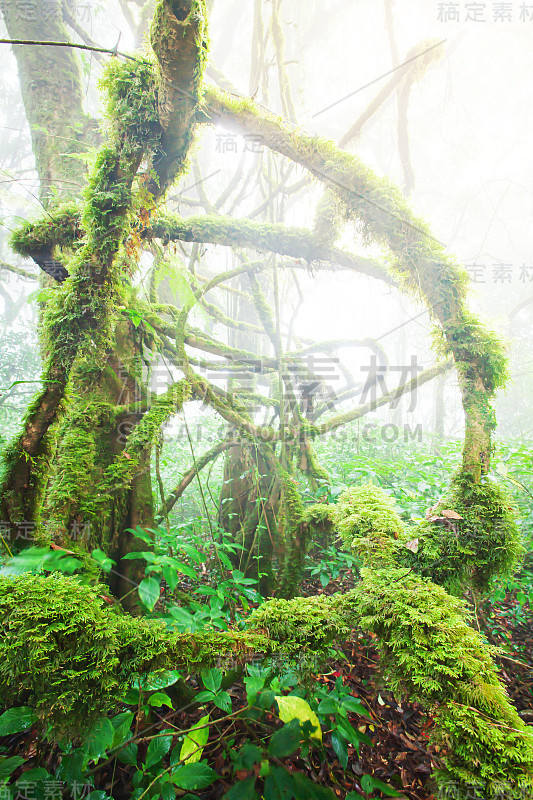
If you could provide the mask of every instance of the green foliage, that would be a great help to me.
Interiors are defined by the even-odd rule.
[[[322,724],[328,727],[332,727],[332,746],[342,766],[346,770],[348,763],[348,746],[353,745],[358,752],[361,743],[368,745],[372,744],[371,740],[366,735],[355,728],[348,719],[349,714],[369,716],[365,706],[355,697],[351,693],[348,687],[344,686],[340,676],[336,678],[334,689],[330,691],[322,687],[318,690],[317,695],[319,700],[317,711]]]
[[[230,557],[243,548],[233,543],[230,537],[222,533],[220,541],[215,540],[206,545],[205,541],[195,534],[190,524],[184,524],[168,531],[161,527],[154,531],[155,541],[154,551],[135,551],[125,556],[123,560],[143,559],[146,563],[146,574],[152,576],[142,581],[143,593],[151,587],[150,597],[141,597],[145,607],[151,611],[159,598],[161,584],[165,582],[172,596],[180,605],[170,604],[167,609],[167,619],[174,629],[184,633],[215,629],[226,630],[235,623],[242,627],[245,612],[249,610],[251,602],[261,602],[262,598],[257,589],[258,580],[245,577],[241,571],[233,568]],[[192,593],[183,593],[178,587],[184,578],[189,579],[194,588]],[[151,534],[137,528],[133,533],[148,543],[152,543]],[[205,573],[209,570],[213,580],[206,584]],[[201,596],[209,599],[200,603]],[[183,535],[182,530],[187,529],[188,535]],[[179,552],[179,556],[168,553]]]
[[[345,574],[357,569],[356,565],[357,559],[349,553],[332,545],[326,548],[315,548],[313,553],[307,555],[308,563],[308,571],[311,577],[318,576],[323,587],[327,587],[332,581],[335,581]]]

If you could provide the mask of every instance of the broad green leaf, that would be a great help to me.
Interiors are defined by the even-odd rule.
[[[56,777],[68,784],[69,787],[73,787],[76,783],[80,784],[84,782],[83,778],[87,761],[86,755],[82,748],[78,748],[71,753],[63,755],[57,773]]]
[[[359,743],[363,743],[371,746],[373,741],[365,734],[355,729],[348,721],[348,720],[341,717],[337,719],[337,723],[338,731],[353,745],[358,749]]]
[[[366,793],[369,793],[375,790],[379,790],[385,795],[393,797],[403,797],[400,793],[393,788],[373,776],[368,775],[364,775],[361,780],[361,786]]]
[[[222,551],[219,551],[218,553],[220,560],[228,570],[231,570],[233,565],[232,565],[231,561],[227,555],[227,554]]]
[[[345,738],[336,731],[332,731],[332,746],[336,754],[343,769],[346,769],[348,761],[348,757],[347,742]]]
[[[199,702],[213,702],[215,695],[213,692],[207,690],[200,692],[195,696],[195,700]]]
[[[25,731],[32,725],[35,719],[35,711],[28,707],[23,706],[21,707],[14,707],[9,709],[0,716],[0,736],[8,735]]]
[[[163,576],[165,581],[169,587],[172,592],[178,585],[180,581],[178,574],[175,569],[171,566],[165,564],[162,569]]]
[[[151,576],[150,578],[145,578],[139,585],[138,589],[139,597],[143,604],[151,611],[153,610],[160,596],[160,582]]]
[[[186,628],[190,630],[194,630],[196,626],[194,618],[191,614],[184,609],[177,606],[175,606],[168,609],[170,614],[173,616],[176,621],[178,627],[183,629]]]
[[[311,736],[322,742],[322,733],[317,715],[312,710],[309,705],[304,699],[293,696],[276,696],[275,699],[278,705],[280,718],[285,722],[289,722],[293,719],[297,719],[301,723],[308,721],[313,725],[314,730]]]
[[[300,747],[300,743],[302,739],[302,735],[298,720],[294,719],[274,733],[270,740],[268,748],[269,755],[275,758],[284,758],[290,756]]]
[[[153,691],[167,688],[175,684],[180,679],[181,675],[179,671],[175,670],[166,670],[150,673],[143,676],[138,680],[134,682],[134,686],[146,691]]]
[[[138,787],[142,780],[144,776],[144,772],[141,768],[134,773],[134,774],[132,778],[132,786],[135,790]]]
[[[163,692],[156,692],[149,697],[147,701],[149,706],[157,707],[161,707],[165,705],[173,709],[173,705],[171,700],[167,694]]]
[[[165,755],[169,752],[171,746],[173,735],[171,732],[170,735],[161,736],[157,736],[157,738],[151,740],[148,746],[145,765],[146,769],[147,769],[160,762]]]
[[[115,734],[115,730],[111,722],[108,718],[104,718],[97,721],[91,728],[82,743],[82,748],[89,760],[97,761],[106,754],[107,750],[112,747]]]
[[[198,577],[196,572],[193,568],[181,561],[175,558],[171,557],[164,557],[163,563],[167,566],[173,569],[178,573],[181,573],[186,575],[192,579],[197,581]]]
[[[291,774],[293,786],[294,798],[306,798],[306,800],[337,800],[336,796],[331,788],[319,785],[314,783],[305,775],[295,772]]]
[[[24,763],[24,759],[20,756],[15,756],[8,758],[0,757],[0,780],[8,778],[16,769]]]
[[[223,797],[223,800],[259,800],[259,796],[255,790],[256,776],[252,776],[236,783]]]
[[[286,769],[277,766],[271,765],[270,770],[265,782],[264,796],[264,800],[283,800],[294,797],[292,775]]]
[[[23,772],[21,778],[18,780],[24,780],[26,784],[46,781],[53,780],[53,776],[45,769],[41,767],[37,767]]]
[[[137,766],[137,760],[138,746],[134,743],[130,743],[125,747],[118,753],[117,757],[120,762],[125,764],[129,766]]]
[[[195,728],[185,736],[180,753],[180,759],[184,764],[191,763],[195,763],[200,761],[202,756],[203,750],[209,738],[209,713],[201,718]]]
[[[166,783],[162,786],[161,793],[162,800],[175,800],[176,795],[176,791],[174,787],[171,783]]]
[[[212,784],[219,777],[215,771],[205,764],[201,763],[191,763],[183,766],[171,774],[170,779],[178,788],[189,790],[203,789]]]
[[[128,553],[121,557],[121,560],[144,560],[150,563],[158,560],[159,558],[156,554],[150,551],[134,551]]]
[[[101,790],[95,790],[86,796],[86,800],[110,800],[109,795],[105,791]]]
[[[217,693],[213,698],[213,704],[222,710],[227,713],[232,713],[232,703],[230,695],[225,691]]]
[[[121,744],[130,737],[131,733],[130,732],[131,725],[134,715],[134,713],[130,711],[125,711],[111,718],[111,722],[115,732],[112,747],[116,747]]]
[[[234,770],[237,771],[244,769],[250,771],[256,764],[260,764],[262,759],[262,749],[256,745],[249,743],[242,746],[238,752],[234,764]]]
[[[320,702],[318,706],[318,712],[322,714],[332,714],[336,713],[339,707],[339,701],[332,698],[326,698]]]
[[[365,716],[372,719],[368,711],[362,703],[358,700],[351,696],[343,698],[342,705],[349,711],[356,714]]]
[[[126,529],[126,532],[134,534],[136,538],[140,539],[148,544],[153,544],[153,537],[150,532],[138,526],[134,529]]]
[[[199,564],[204,563],[207,559],[206,554],[201,552],[196,548],[186,543],[181,543],[179,547],[188,557],[194,561]]]
[[[222,682],[222,676],[223,674],[221,670],[217,668],[210,668],[212,669],[202,671],[202,680],[206,688],[214,693],[216,693],[220,687]]]
[[[94,549],[91,554],[93,559],[97,561],[100,566],[102,570],[108,573],[111,571],[112,567],[116,565],[116,562],[110,558],[100,549]]]

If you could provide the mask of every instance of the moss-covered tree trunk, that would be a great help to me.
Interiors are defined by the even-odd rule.
[[[5,460],[1,494],[3,517],[11,522],[14,533],[23,521],[37,522],[37,538],[80,551],[101,547],[120,563],[110,582],[119,597],[130,592],[140,576],[140,562],[118,560],[130,551],[147,547],[127,529],[154,523],[149,463],[153,442],[170,413],[180,409],[184,394],[180,389],[162,398],[151,398],[144,387],[142,352],[146,342],[134,332],[124,312],[135,300],[127,287],[130,258],[134,257],[135,236],[124,250],[134,227],[149,219],[152,208],[183,169],[192,138],[207,47],[205,13],[203,0],[159,1],[151,30],[156,66],[141,59],[113,63],[109,74],[110,141],[101,147],[85,193],[82,215],[84,242],[79,253],[49,249],[46,260],[60,266],[59,283],[44,315],[47,360],[43,377],[44,389],[31,404],[21,437],[12,445]],[[19,58],[23,91],[30,121],[46,130],[49,136],[34,139],[41,183],[67,181],[61,172],[75,164],[79,173],[76,188],[83,182],[79,161],[62,159],[55,135],[79,134],[83,117],[78,69],[69,49],[25,47]],[[5,3],[6,20],[11,21],[10,35],[19,38],[66,40],[57,4],[50,30],[20,28],[20,17],[11,3]],[[152,165],[148,180],[136,177],[143,159]],[[61,59],[43,68],[40,51]],[[68,125],[56,134],[60,119]],[[141,207],[138,219],[133,210],[134,203]],[[41,248],[32,255],[39,264]],[[68,104],[61,116],[61,102]],[[77,125],[72,118],[78,109]],[[47,75],[54,76],[46,87]]]
[[[27,120],[30,127],[42,202],[49,207],[57,200],[70,199],[79,195],[86,178],[84,161],[71,156],[87,152],[87,147],[96,142],[98,125],[84,113],[80,66],[76,53],[66,48],[19,46],[13,46]],[[65,385],[65,373],[57,366],[50,371],[49,381],[29,409],[19,441],[13,446],[2,476],[1,509],[3,519],[12,523],[15,539],[17,526],[36,520],[47,460],[50,456],[53,438],[47,435],[58,411]],[[15,2],[1,0],[0,7],[9,36],[14,39],[54,41],[69,41],[62,17],[60,0],[37,0],[30,14],[23,14]],[[50,278],[47,285],[55,285],[55,279],[63,277],[62,267],[53,257],[53,247],[39,247],[33,258]]]

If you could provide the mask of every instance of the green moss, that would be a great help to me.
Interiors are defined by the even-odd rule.
[[[367,568],[362,571],[363,583],[355,590],[342,598],[340,608],[359,617],[362,625],[378,635],[387,677],[394,691],[407,694],[435,710],[436,727],[432,735],[445,749],[440,753],[444,766],[436,774],[445,798],[446,786],[456,786],[458,798],[474,797],[484,800],[501,797],[518,799],[533,793],[533,732],[524,724],[511,704],[498,678],[491,651],[480,635],[469,626],[464,603],[430,581],[398,568],[376,570]]]
[[[103,492],[115,492],[130,485],[133,478],[139,469],[139,463],[144,453],[151,451],[162,428],[171,416],[179,412],[186,400],[192,396],[192,390],[189,381],[184,380],[172,385],[163,395],[154,399],[151,408],[143,417],[141,421],[134,429],[128,440],[126,448],[106,471],[102,488]]]
[[[338,602],[337,597],[316,596],[288,600],[276,599],[266,602],[253,612],[247,626],[250,630],[258,630],[279,642],[289,652],[298,652],[305,648],[312,652],[325,654],[329,644],[336,640],[341,640],[349,635],[352,627],[347,620],[346,615],[339,613],[337,608]]]
[[[410,564],[450,590],[461,594],[467,585],[485,593],[489,589],[492,578],[512,574],[524,552],[516,519],[516,511],[508,494],[503,488],[486,477],[478,484],[470,474],[461,471],[452,481],[449,491],[433,510],[436,521],[423,522],[413,533],[413,537],[419,540],[418,554],[414,554],[404,551],[404,563]],[[444,513],[448,510],[455,512],[462,519],[448,519]]]
[[[18,254],[25,257],[30,256],[33,252],[56,246],[70,246],[79,239],[81,233],[80,222],[80,208],[78,203],[70,202],[57,207],[48,215],[34,221],[26,221],[10,235],[10,247]]]
[[[378,486],[369,483],[350,488],[341,494],[336,505],[332,511],[333,520],[347,547],[366,561],[375,564],[392,563],[399,546],[406,538],[406,527],[395,509],[393,500]]]
[[[324,545],[331,536],[335,525],[334,516],[334,510],[332,506],[326,503],[316,503],[306,507],[303,516],[303,523],[309,525],[314,533],[319,537]]]
[[[276,462],[276,470],[281,486],[281,505],[283,516],[283,558],[279,583],[279,593],[281,597],[290,598],[295,594],[303,573],[305,555],[309,541],[310,527],[304,523],[304,507],[296,482],[278,462]]]
[[[245,661],[248,654],[256,652],[272,652],[275,646],[259,634],[247,633],[202,633],[194,636],[169,632],[162,622],[122,616],[114,606],[105,605],[102,596],[106,588],[84,586],[75,578],[56,574],[48,577],[25,575],[0,579],[0,622],[2,633],[0,640],[0,702],[6,707],[24,703],[35,707],[43,723],[51,723],[56,731],[79,733],[100,716],[117,707],[134,677],[144,673],[172,667],[190,672],[212,664],[223,654]]]
[[[141,147],[147,150],[153,150],[159,146],[161,133],[157,103],[157,77],[154,65],[149,61],[110,59],[99,85],[105,96],[105,113],[110,125],[110,131],[117,141],[126,133],[131,147]]]
[[[492,397],[497,389],[505,386],[509,378],[508,361],[502,344],[496,335],[485,327],[470,311],[463,310],[460,316],[445,321],[442,328],[442,333],[444,337],[442,348],[446,354],[453,354],[458,368],[466,379],[474,383],[479,377],[487,394]]]

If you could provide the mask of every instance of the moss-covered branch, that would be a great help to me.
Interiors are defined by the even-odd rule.
[[[229,440],[218,443],[205,453],[201,457],[197,458],[194,466],[185,471],[178,484],[175,488],[165,500],[164,506],[160,508],[156,515],[156,521],[164,519],[170,512],[174,506],[197,475],[205,466],[213,461],[223,452],[227,449],[232,446],[233,442]]]
[[[338,414],[326,421],[316,426],[316,434],[321,435],[362,417],[375,410],[396,400],[404,394],[414,391],[419,387],[452,368],[453,363],[449,361],[429,369],[425,370],[416,377],[379,398],[340,414]]]
[[[393,284],[394,279],[377,259],[354,255],[337,248],[325,246],[307,229],[271,223],[257,223],[249,220],[220,216],[179,217],[174,215],[167,215],[158,218],[144,235],[168,241],[187,241],[218,244],[231,247],[245,247],[262,251],[271,252],[301,260],[309,264],[331,263],[339,266]]]
[[[164,242],[177,241],[218,244],[229,247],[245,247],[262,252],[273,252],[296,259],[301,263],[291,263],[286,266],[293,268],[300,266],[307,268],[311,265],[325,268],[330,265],[337,269],[346,269],[369,276],[394,285],[395,279],[379,260],[355,255],[340,249],[322,245],[308,229],[270,223],[257,223],[250,220],[219,216],[197,216],[183,217],[167,214],[156,217],[149,226],[139,232],[144,240],[160,239]],[[12,245],[16,252],[27,257],[38,257],[41,250],[50,255],[54,246],[73,247],[77,246],[83,234],[79,210],[75,205],[60,206],[53,214],[53,224],[49,218],[23,224],[12,236]]]
[[[332,141],[300,133],[283,120],[264,110],[248,98],[235,98],[210,86],[205,92],[205,113],[210,121],[223,121],[225,125],[255,136],[269,148],[302,165],[333,190],[344,206],[348,218],[356,220],[368,238],[390,249],[392,267],[403,287],[424,300],[438,324],[444,350],[453,356],[459,369],[466,423],[466,438],[463,456],[463,468],[479,481],[488,468],[490,459],[490,436],[493,425],[490,402],[497,388],[505,384],[508,374],[505,353],[497,338],[469,313],[465,303],[467,274],[432,235],[426,223],[415,215],[397,188],[388,181],[375,175],[360,159],[341,150]]]

